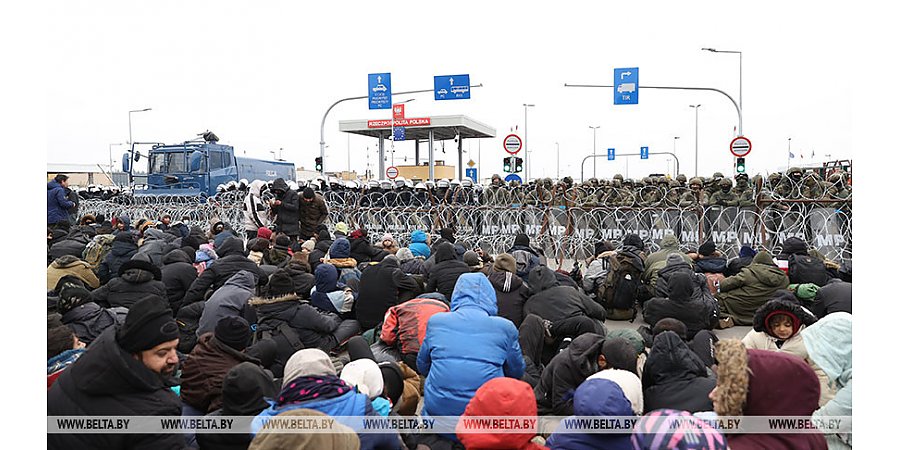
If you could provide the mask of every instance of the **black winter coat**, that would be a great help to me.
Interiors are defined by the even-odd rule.
[[[419,286],[413,278],[402,271],[399,267],[398,261],[393,257],[365,269],[362,273],[359,293],[354,305],[356,317],[364,330],[371,329],[383,322],[385,314],[389,308],[400,303],[400,299],[402,291],[417,291]]]
[[[498,316],[503,317],[511,321],[515,324],[516,328],[520,327],[525,316],[524,310],[524,306],[528,298],[528,289],[521,278],[513,273],[502,271],[491,272],[488,278],[496,293],[497,300]]]
[[[457,259],[453,244],[446,242],[436,246],[434,254],[435,265],[429,270],[425,292],[439,292],[450,300],[458,278],[463,274],[471,272],[471,268],[462,261]]]
[[[852,314],[852,283],[848,283],[836,278],[834,278],[818,290],[814,302],[808,305],[809,310],[819,318],[822,318],[831,313],[842,311]]]
[[[751,264],[754,256],[747,256],[745,257],[739,257],[733,258],[728,261],[724,275],[727,277],[735,275],[739,273],[742,268],[747,266]]]
[[[84,251],[87,245],[96,234],[90,226],[76,227],[71,230],[64,240],[53,244],[49,249],[50,257],[54,260],[64,255],[71,255],[81,259]]]
[[[277,345],[276,359],[271,369],[277,379],[283,376],[284,365],[295,351],[302,348],[318,348],[328,352],[339,344],[333,334],[342,320],[335,314],[323,312],[310,305],[308,301],[302,300],[295,294],[276,298],[253,298],[248,302],[256,311],[258,319],[257,328],[257,336],[270,332]],[[296,336],[284,336],[278,327],[284,323],[294,332]],[[299,347],[291,342],[296,337]]]
[[[196,302],[180,308],[176,315],[176,322],[179,327],[179,337],[178,351],[184,354],[190,353],[196,344],[198,339],[197,331],[199,326],[199,322],[205,307],[205,302]]]
[[[165,283],[154,278],[154,274],[146,270],[134,268],[126,271],[119,277],[113,279],[91,293],[93,301],[104,307],[121,307],[130,308],[135,302],[148,295],[156,295],[162,298],[167,298]]]
[[[328,252],[330,248],[333,243],[333,240],[323,240],[317,242],[313,250],[309,253],[308,259],[311,269],[311,273],[315,273],[315,270],[318,265],[321,264],[321,259],[323,259]]]
[[[693,413],[701,411],[713,411],[713,406],[708,394],[716,387],[716,377],[707,374],[707,369],[703,363],[673,331],[665,331],[656,337],[643,369],[642,381],[644,389],[644,410],[649,411],[664,408],[687,411]]]
[[[97,274],[101,284],[105,284],[110,280],[118,276],[118,272],[121,265],[130,260],[137,252],[137,246],[134,242],[114,241],[105,259],[100,263]]]
[[[166,287],[166,297],[174,313],[177,313],[182,303],[183,297],[192,284],[198,277],[196,268],[192,264],[193,260],[182,249],[175,249],[164,256],[162,261],[164,265],[161,269],[162,277],[162,281]]]
[[[63,372],[48,393],[47,412],[50,416],[169,416],[176,418],[182,414],[180,399],[170,388],[176,382],[164,378],[148,369],[138,360],[119,346],[115,339],[116,327],[109,327],[77,361]],[[47,434],[49,449],[145,449],[152,450],[185,448],[184,436],[177,434]]]
[[[305,270],[300,263],[291,261],[285,268],[290,276],[296,294],[304,299],[309,299],[311,290],[315,285],[315,276]]]
[[[208,288],[215,290],[225,284],[231,276],[243,269],[258,275],[257,285],[264,285],[268,278],[258,265],[243,254],[243,244],[240,239],[228,238],[217,251],[219,258],[200,275],[192,284],[183,298],[182,306],[198,301],[202,301]]]
[[[88,302],[74,308],[62,315],[62,323],[70,327],[81,341],[88,345],[98,338],[102,332],[108,328],[124,322],[125,317],[127,314],[127,309],[123,308],[117,308],[107,309],[100,306],[93,302]]]
[[[701,273],[724,273],[726,269],[727,261],[724,257],[715,257],[711,256],[709,257],[704,257],[695,261],[695,271]]]
[[[144,233],[143,241],[138,249],[138,253],[147,255],[152,263],[158,267],[162,267],[164,263],[163,258],[170,252],[178,247],[174,242],[172,235],[167,235],[162,231],[157,229],[149,228]]]
[[[366,237],[362,237],[355,239],[350,239],[350,257],[356,259],[358,264],[374,261],[380,261],[390,253],[372,246]]]
[[[670,297],[654,297],[646,302],[643,309],[643,318],[651,329],[660,320],[664,318],[673,318],[682,321],[686,326],[688,339],[692,339],[699,330],[712,329],[713,313],[712,304],[699,297],[695,296],[694,274],[686,274],[682,273],[677,277],[672,277],[670,283],[666,288]],[[659,274],[662,280],[662,269]]]
[[[297,192],[288,188],[286,182],[282,179],[276,179],[273,185],[273,189],[279,189],[284,191],[284,195],[277,199],[283,202],[278,206],[273,206],[272,210],[276,215],[275,225],[278,232],[282,232],[291,236],[297,236],[300,232],[300,227],[299,223],[300,217],[300,199]]]
[[[584,315],[604,322],[606,318],[606,310],[585,294],[570,286],[561,286],[553,270],[545,266],[538,266],[532,270],[529,277],[532,296],[524,303],[524,315],[535,314],[543,319],[554,322],[573,317]]]
[[[539,383],[534,389],[540,415],[550,415],[565,416],[574,415],[574,392],[581,383],[591,375],[599,371],[598,360],[604,341],[603,337],[594,333],[586,333],[575,338],[567,348],[553,358],[543,371]]]
[[[408,274],[413,275],[427,275],[427,272],[425,263],[425,259],[421,257],[414,257],[414,258],[404,261],[400,265],[401,270]]]

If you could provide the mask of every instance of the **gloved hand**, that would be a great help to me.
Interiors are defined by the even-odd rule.
[[[796,296],[801,299],[806,300],[814,299],[819,288],[820,287],[813,283],[805,283],[797,286],[796,292]]]

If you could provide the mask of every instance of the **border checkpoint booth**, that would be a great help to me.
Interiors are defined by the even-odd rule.
[[[339,131],[357,135],[373,137],[378,139],[378,178],[383,178],[385,173],[384,145],[385,139],[391,136],[393,127],[406,127],[406,140],[411,140],[415,142],[415,165],[420,166],[420,142],[428,142],[428,180],[435,181],[435,173],[434,144],[435,140],[445,140],[457,138],[458,163],[457,168],[457,179],[463,179],[463,167],[462,152],[464,139],[479,138],[491,138],[496,137],[496,129],[463,115],[451,115],[414,118],[370,120],[351,120],[339,121]]]

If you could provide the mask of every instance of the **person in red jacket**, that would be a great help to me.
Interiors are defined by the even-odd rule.
[[[380,333],[381,340],[389,346],[399,348],[402,361],[418,372],[416,361],[420,347],[425,338],[426,329],[429,318],[435,314],[450,311],[449,307],[441,294],[437,293],[424,294],[419,297],[389,308],[384,318]]]
[[[462,417],[496,416],[532,417],[537,424],[537,403],[531,386],[522,381],[505,377],[498,377],[487,382],[480,387],[468,404]],[[457,436],[466,449],[524,449],[535,450],[548,448],[533,442],[536,435],[537,428],[525,430],[521,433],[513,433],[492,431],[476,432],[466,428],[466,421],[460,420],[457,425],[456,430]]]

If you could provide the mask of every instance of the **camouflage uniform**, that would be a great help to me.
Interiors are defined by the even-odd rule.
[[[750,185],[747,174],[739,174],[735,177],[736,181],[736,185],[732,191],[738,196],[739,202],[738,207],[751,207],[755,205],[755,202],[753,196],[753,189]]]
[[[723,177],[718,183],[719,189],[717,192],[710,196],[709,201],[710,205],[729,207],[738,206],[739,202],[739,197],[732,190],[732,180]]]
[[[651,179],[650,177],[645,177],[643,180],[644,187],[638,191],[637,199],[638,201],[638,206],[647,207],[656,206],[661,200],[662,195],[659,188],[655,184],[655,179]]]
[[[827,178],[830,184],[825,196],[830,199],[845,200],[851,198],[851,191],[849,187],[845,185],[845,176],[841,173],[834,173]]]
[[[689,208],[708,205],[708,199],[706,194],[702,189],[702,178],[696,177],[691,179],[689,187],[690,187],[690,191],[683,194],[679,200],[679,207],[684,208]]]
[[[678,181],[674,179],[668,181],[668,189],[665,193],[663,200],[663,206],[669,208],[674,207],[678,207],[680,198],[679,191],[681,189]]]

